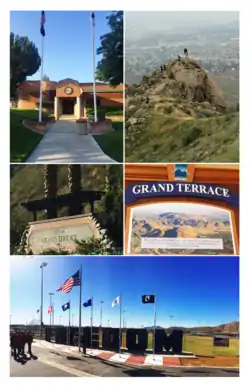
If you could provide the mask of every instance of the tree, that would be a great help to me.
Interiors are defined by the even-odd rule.
[[[107,231],[107,236],[114,242],[114,246],[120,248],[123,244],[123,171],[115,165],[106,165],[106,177],[105,190],[106,194],[103,198],[104,207],[104,211],[99,215],[100,222]]]
[[[101,36],[101,46],[97,50],[97,54],[102,55],[102,59],[98,62],[97,67],[96,76],[98,80],[108,82],[112,86],[116,86],[123,83],[123,14],[122,10],[117,12],[113,12],[110,16],[107,17],[109,27],[111,31],[105,35]]]
[[[21,37],[11,32],[10,35],[10,95],[12,98],[16,98],[18,85],[22,82],[26,80],[27,76],[31,76],[37,72],[41,64],[41,59],[39,55],[38,50],[34,43],[25,36]]]
[[[69,191],[73,196],[78,194],[81,190],[81,165],[77,164],[69,164],[68,167],[68,185]],[[82,209],[82,205],[76,199],[69,209],[69,216],[72,216],[81,214]]]
[[[44,194],[45,198],[55,198],[57,195],[57,181],[58,165],[55,165],[51,164],[49,165],[45,165],[44,168]],[[48,219],[52,219],[57,217],[57,210],[56,206],[49,208],[47,212]]]
[[[49,81],[50,79],[45,73],[42,78],[43,81]]]

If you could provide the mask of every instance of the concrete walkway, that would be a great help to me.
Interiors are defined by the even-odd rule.
[[[77,123],[72,121],[58,121],[50,127],[38,145],[27,159],[25,163],[59,163],[89,163],[93,164],[98,163],[102,163],[106,164],[111,163],[117,163],[104,153],[94,139],[92,135],[77,135]]]

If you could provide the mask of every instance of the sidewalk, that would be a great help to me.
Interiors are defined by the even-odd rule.
[[[87,349],[87,355],[91,357],[95,357],[112,362],[134,365],[157,366],[169,366],[173,367],[178,366],[182,366],[180,358],[194,358],[194,355],[155,355],[155,357],[151,354],[139,355],[135,355],[125,352],[119,353],[97,349]],[[62,352],[69,353],[72,355],[83,356],[83,352],[79,353],[79,348],[74,346],[69,346],[52,343],[45,341],[35,341],[33,344],[36,346],[46,348],[57,351]]]
[[[93,164],[98,163],[117,163],[115,161],[105,154],[94,139],[92,135],[77,135],[77,123],[69,121],[58,121],[50,127],[38,145],[27,159],[25,162],[30,163],[89,163]]]

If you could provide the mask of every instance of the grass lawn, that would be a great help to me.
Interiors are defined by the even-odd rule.
[[[211,337],[202,337],[185,335],[183,341],[183,351],[188,351],[192,352],[197,355],[216,355],[235,356],[239,355],[239,340],[235,338],[230,338],[229,345],[231,346],[227,347],[214,347],[213,344],[213,338]]]
[[[115,131],[110,133],[103,134],[94,136],[94,138],[105,154],[107,155],[114,160],[118,162],[123,162],[123,121],[114,121],[113,124],[114,129],[115,127]]]
[[[38,111],[34,110],[28,110],[10,109],[10,162],[24,162],[41,140],[43,135],[33,132],[25,127],[22,123],[24,119],[38,118]]]
[[[191,352],[196,355],[220,356],[235,357],[239,354],[239,340],[235,338],[231,338],[229,342],[231,346],[227,347],[213,347],[213,337],[204,337],[184,335],[183,340],[183,351]],[[154,334],[150,333],[148,335],[148,349],[153,349],[152,339]],[[123,343],[126,344],[126,333],[123,333]]]

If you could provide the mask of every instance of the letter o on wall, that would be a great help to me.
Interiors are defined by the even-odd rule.
[[[103,349],[110,349],[119,350],[119,329],[117,328],[102,328],[102,345]]]
[[[147,349],[148,343],[148,333],[146,329],[128,329],[126,335],[126,344],[128,351],[138,350],[143,351],[145,351]]]

